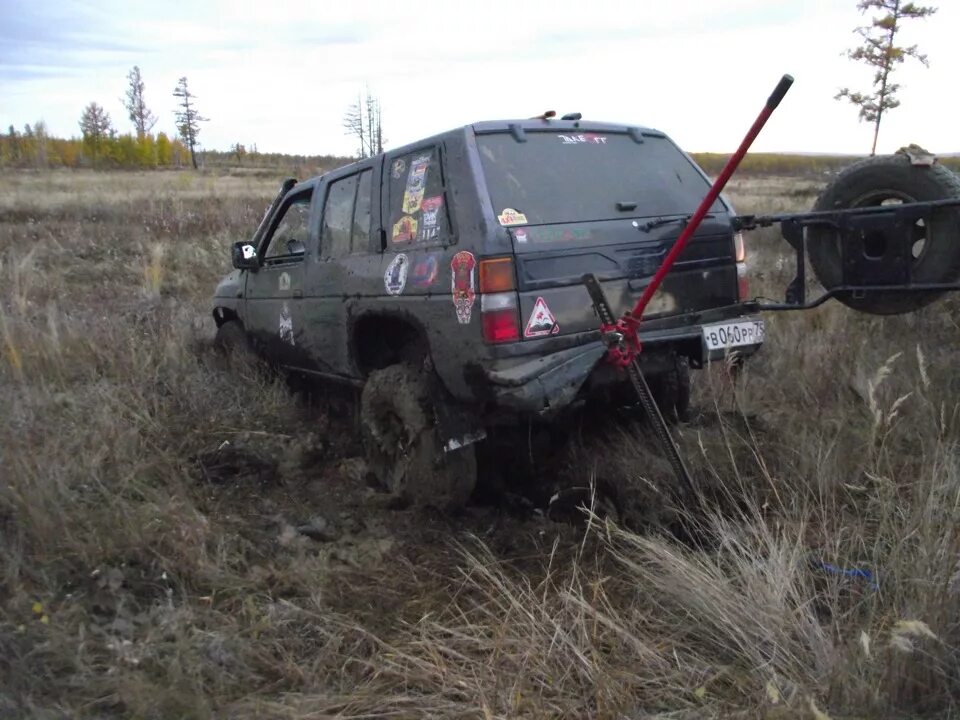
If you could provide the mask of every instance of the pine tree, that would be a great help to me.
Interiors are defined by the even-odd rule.
[[[124,105],[128,112],[129,118],[134,125],[138,140],[142,140],[151,131],[157,120],[151,111],[145,106],[144,91],[145,86],[138,66],[134,66],[127,75],[128,87],[125,94]]]
[[[861,12],[878,11],[882,14],[873,18],[869,26],[858,27],[855,31],[865,41],[860,47],[846,51],[847,56],[856,61],[860,61],[875,69],[873,83],[874,91],[867,93],[855,92],[843,87],[834,98],[845,99],[859,108],[859,119],[874,124],[874,130],[871,155],[875,154],[881,121],[885,113],[899,106],[901,102],[895,97],[900,86],[892,82],[890,77],[898,65],[903,63],[907,57],[915,59],[928,67],[927,57],[919,52],[916,45],[905,47],[896,46],[894,42],[903,20],[924,18],[936,12],[936,8],[920,6],[900,0],[860,0],[857,7]]]
[[[112,135],[113,131],[109,114],[95,102],[91,102],[83,111],[79,124],[83,138],[84,145],[89,149],[95,165],[105,143]]]
[[[193,167],[197,170],[196,151],[197,140],[200,132],[199,123],[208,121],[209,119],[201,116],[192,102],[197,97],[189,91],[187,77],[181,77],[172,95],[180,99],[179,108],[176,112],[177,127],[180,137],[189,150]]]

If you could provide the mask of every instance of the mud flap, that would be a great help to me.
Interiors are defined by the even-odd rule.
[[[430,384],[430,395],[435,412],[438,432],[441,440],[444,453],[452,452],[476,443],[486,438],[486,430],[478,417],[466,406],[450,397],[438,380],[435,378]]]

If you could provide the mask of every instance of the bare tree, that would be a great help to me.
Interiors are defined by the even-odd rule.
[[[187,77],[181,77],[173,93],[180,100],[178,109],[175,114],[179,135],[190,151],[193,168],[197,170],[196,149],[200,132],[199,123],[209,121],[200,115],[193,101],[197,97],[189,91]]]
[[[127,75],[128,87],[125,94],[124,105],[128,112],[129,118],[135,127],[138,140],[142,140],[151,130],[158,120],[147,107],[144,99],[144,90],[145,86],[138,66],[134,66]]]
[[[871,19],[871,25],[857,28],[855,32],[863,38],[863,45],[847,51],[846,55],[856,61],[861,61],[875,69],[873,83],[874,91],[869,93],[854,92],[847,88],[842,88],[834,99],[845,99],[859,108],[859,118],[874,125],[871,155],[875,154],[881,121],[884,113],[899,106],[900,102],[895,96],[900,86],[892,82],[890,77],[897,65],[902,64],[907,57],[913,58],[928,67],[927,57],[919,52],[916,45],[905,47],[895,46],[894,41],[903,20],[924,18],[936,12],[936,8],[920,6],[900,0],[859,0],[858,7],[862,14],[875,9],[882,14]]]
[[[358,155],[361,159],[367,157],[367,150],[366,133],[364,125],[364,116],[363,107],[359,95],[357,102],[349,106],[344,116],[343,125],[347,135],[351,135],[357,138],[359,146]]]
[[[40,120],[34,124],[33,131],[36,145],[36,149],[35,159],[37,168],[45,167],[48,161],[47,144],[49,136],[45,122]]]
[[[366,158],[383,152],[384,143],[383,139],[380,100],[367,89],[365,97],[358,95],[357,102],[350,105],[344,115],[343,126],[347,134],[357,138],[359,146],[359,158]]]
[[[231,146],[231,150],[236,160],[238,165],[242,165],[242,161],[247,154],[247,150],[243,144],[238,142]]]

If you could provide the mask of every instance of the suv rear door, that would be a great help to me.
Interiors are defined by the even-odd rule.
[[[548,126],[523,133],[477,131],[476,139],[481,165],[497,222],[510,234],[515,254],[520,305],[521,334],[524,340],[595,330],[597,322],[581,278],[588,271],[599,278],[616,313],[633,306],[679,234],[686,216],[694,212],[710,184],[694,163],[661,133],[634,129],[566,130]],[[738,289],[733,238],[727,207],[719,199],[653,300],[645,317],[667,316],[737,303]]]

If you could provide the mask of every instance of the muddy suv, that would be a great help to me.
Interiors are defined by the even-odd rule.
[[[606,363],[596,315],[582,280],[586,272],[597,276],[616,313],[633,305],[710,185],[703,171],[664,134],[647,128],[569,120],[483,122],[453,130],[301,182],[287,181],[252,239],[233,247],[234,270],[217,287],[213,314],[224,345],[246,344],[287,371],[359,387],[361,423],[370,468],[387,487],[416,501],[455,506],[470,495],[476,474],[475,445],[491,427],[553,419],[589,399],[621,397],[622,374]],[[719,199],[655,296],[640,328],[643,367],[665,416],[683,417],[689,401],[689,370],[732,352],[747,357],[763,343],[762,320],[740,315],[747,290],[742,239],[731,227],[731,206]]]

